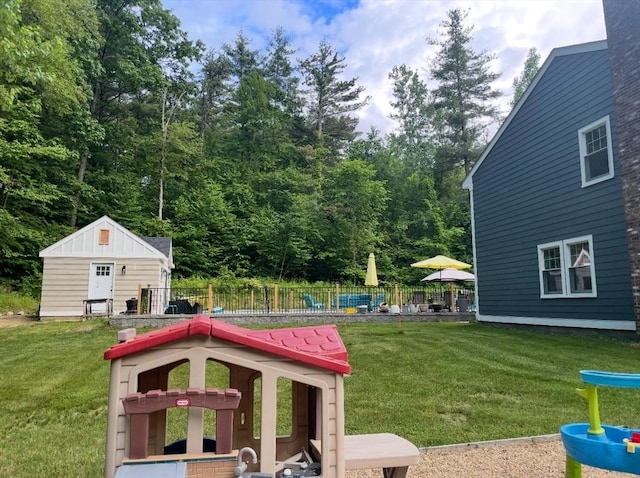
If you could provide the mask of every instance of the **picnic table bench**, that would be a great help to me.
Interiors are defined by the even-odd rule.
[[[418,465],[420,458],[420,453],[417,447],[407,440],[397,435],[389,433],[378,433],[380,434],[345,435],[344,444],[345,470],[382,468],[384,478],[405,478],[410,465]],[[321,440],[310,440],[315,452],[321,456]]]
[[[87,299],[83,300],[83,317],[94,316],[109,316],[113,315],[113,298],[99,298],[97,299]]]

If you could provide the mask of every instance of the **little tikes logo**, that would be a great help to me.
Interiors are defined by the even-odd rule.
[[[189,398],[180,398],[175,401],[175,406],[178,407],[185,407],[190,405],[191,401]]]

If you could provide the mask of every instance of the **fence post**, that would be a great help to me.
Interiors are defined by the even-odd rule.
[[[212,284],[209,284],[208,287],[208,310],[210,314],[213,313],[213,291]]]
[[[279,299],[278,295],[279,293],[279,289],[278,284],[275,284],[274,287],[274,294],[273,307],[273,311],[277,313],[278,311],[279,306],[278,305]]]
[[[136,306],[136,315],[140,315],[141,310],[142,292],[142,285],[138,283],[137,303]]]
[[[399,305],[399,296],[398,285],[399,284],[395,283],[394,288],[394,304]]]
[[[250,291],[250,310],[252,311],[254,310],[255,296],[255,292],[253,288]]]
[[[336,283],[336,298],[335,296],[336,311],[339,311],[340,309],[339,293],[340,289],[339,283]]]

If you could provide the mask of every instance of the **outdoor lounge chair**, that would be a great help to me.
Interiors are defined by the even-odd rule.
[[[310,294],[304,294],[302,297],[305,302],[309,308],[318,309],[324,309],[325,307],[324,303],[319,303],[314,301]]]

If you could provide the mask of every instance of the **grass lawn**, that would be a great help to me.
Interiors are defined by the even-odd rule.
[[[340,324],[339,329],[350,355],[353,374],[346,379],[346,433],[392,432],[407,438],[420,447],[445,444],[554,433],[565,423],[587,421],[586,401],[573,392],[581,383],[578,372],[583,368],[622,372],[640,372],[639,342],[606,338],[547,334],[499,329],[475,324],[447,323],[393,323],[389,324]],[[0,475],[16,478],[37,476],[98,477],[103,474],[109,364],[102,359],[103,351],[115,342],[116,331],[101,321],[37,323],[13,328],[0,328]],[[637,410],[638,393],[634,390],[599,388],[602,423],[640,426]]]

